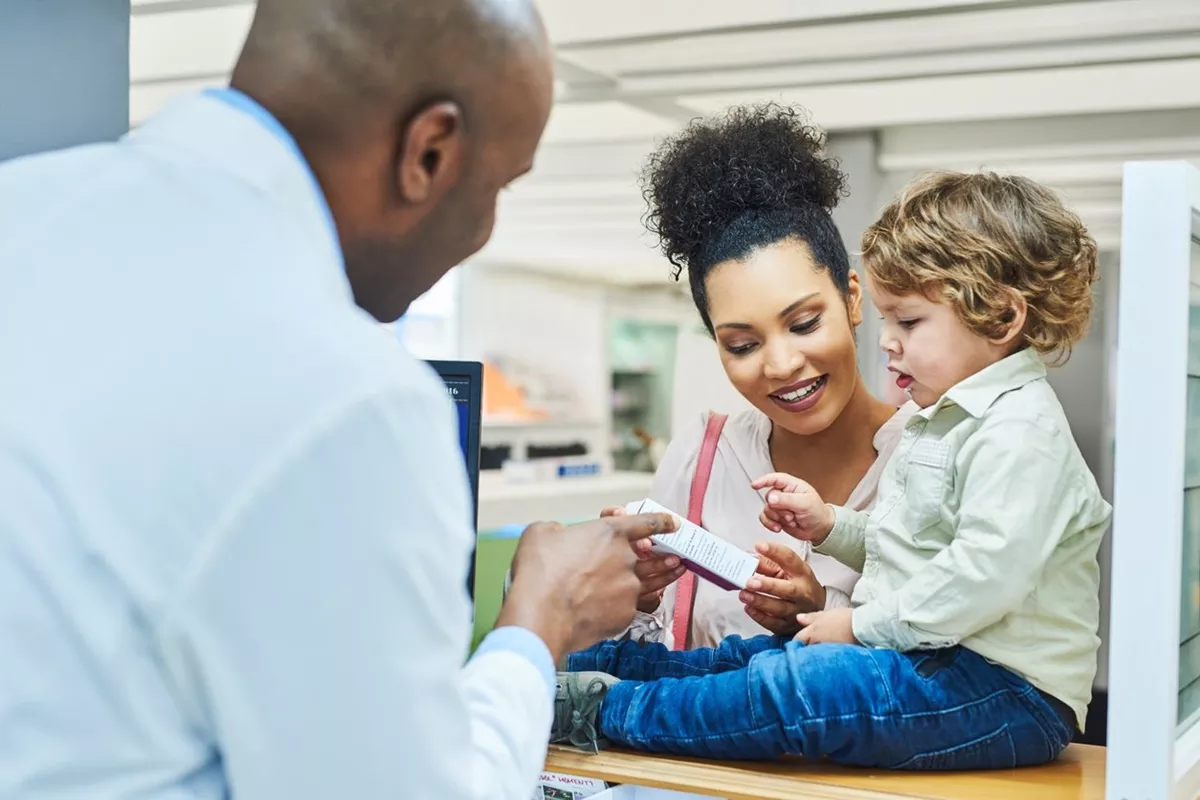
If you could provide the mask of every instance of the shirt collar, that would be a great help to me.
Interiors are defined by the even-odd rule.
[[[911,418],[920,412],[920,407],[910,399],[897,409],[895,413],[877,430],[873,439],[873,447],[877,453],[882,453],[900,435]]]
[[[273,114],[247,94],[233,87],[209,88],[202,93],[249,116],[285,146],[303,168],[310,183],[314,195],[333,241],[338,243],[338,253],[339,259],[343,258],[336,223],[323,191],[306,158],[294,138]],[[341,265],[344,271],[344,260]]]
[[[919,412],[920,416],[930,420],[944,405],[951,404],[959,406],[968,414],[976,418],[982,417],[1003,394],[1018,389],[1031,382],[1046,377],[1047,368],[1034,349],[1027,347],[989,366],[958,383],[949,390],[935,403]]]

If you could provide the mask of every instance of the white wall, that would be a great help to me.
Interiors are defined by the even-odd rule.
[[[459,357],[481,360],[510,355],[573,386],[578,397],[578,418],[597,423],[606,442],[610,425],[611,379],[608,360],[609,318],[619,317],[677,325],[680,329],[673,382],[671,421],[673,433],[709,410],[732,412],[748,405],[728,382],[712,339],[705,333],[691,299],[680,287],[658,286],[633,289],[552,277],[542,274],[475,264],[462,268],[459,283]]]
[[[730,383],[721,364],[716,344],[699,322],[693,325],[681,327],[678,340],[672,406],[672,428],[675,432],[694,424],[705,412],[733,413],[751,406]]]
[[[458,340],[459,288],[460,269],[453,269],[427,292],[412,303],[403,318],[391,326],[407,349],[417,358],[451,360],[458,357],[460,349]]]
[[[513,359],[550,378],[552,382],[573,395],[574,403],[563,411],[575,419],[596,420],[607,417],[609,398],[604,285],[472,264],[463,267],[459,290],[459,351],[463,358],[490,361]]]
[[[1112,378],[1115,368],[1116,310],[1119,275],[1118,255],[1114,252],[1103,252],[1100,257],[1101,275],[1089,333],[1075,348],[1067,364],[1050,370],[1049,380],[1065,410],[1075,439],[1104,496],[1111,502],[1113,497],[1113,424],[1116,398]],[[1107,689],[1108,633],[1111,570],[1110,565],[1111,531],[1100,552],[1101,574],[1101,641],[1096,687]]]

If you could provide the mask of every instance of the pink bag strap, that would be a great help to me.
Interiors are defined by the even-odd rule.
[[[714,462],[718,444],[727,415],[710,413],[707,423],[690,489],[687,513],[687,520],[702,527],[702,509]],[[696,575],[689,570],[678,581],[672,624],[673,642],[674,649],[679,650],[687,649],[696,589]]]

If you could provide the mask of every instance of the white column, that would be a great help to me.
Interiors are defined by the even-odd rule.
[[[878,148],[876,135],[872,132],[831,135],[828,142],[828,151],[840,160],[843,171],[847,174],[849,195],[840,202],[833,215],[841,233],[850,257],[851,267],[862,276],[860,255],[862,234],[869,225],[875,221],[881,208],[880,197],[884,189],[884,176],[878,165]],[[864,320],[857,333],[859,367],[868,390],[880,398],[884,397],[885,360],[878,346],[879,321],[873,305],[868,301],[864,307]]]

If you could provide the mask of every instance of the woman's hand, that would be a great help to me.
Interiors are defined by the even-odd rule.
[[[739,595],[748,616],[773,633],[789,637],[801,630],[797,615],[822,610],[825,605],[825,588],[818,581],[804,558],[781,543],[759,543],[756,547],[760,561],[757,573]]]
[[[641,589],[637,603],[637,611],[647,614],[653,614],[660,605],[665,588],[682,576],[686,570],[676,555],[662,556],[652,552],[650,539],[643,539],[633,543],[633,548],[639,560],[635,567],[635,573],[641,582]],[[601,513],[600,517],[624,516],[628,512],[620,506],[605,508]]]

